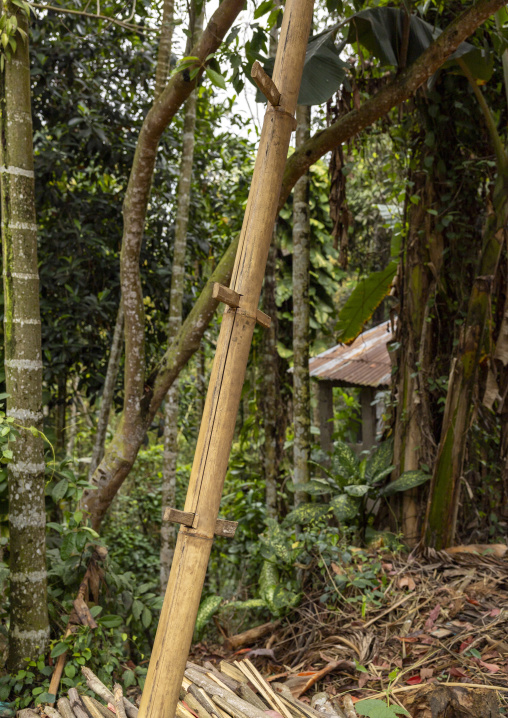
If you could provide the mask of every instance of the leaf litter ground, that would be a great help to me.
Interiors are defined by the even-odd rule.
[[[414,718],[493,717],[508,713],[508,561],[494,556],[463,552],[448,553],[428,550],[423,554],[362,553],[362,560],[372,559],[371,565],[378,567],[380,601],[365,603],[357,585],[351,583],[339,591],[334,578],[347,568],[333,563],[325,568],[334,599],[322,600],[323,590],[308,594],[286,619],[225,638],[223,645],[194,644],[182,686],[176,718],[352,718],[363,715],[380,718],[409,715]],[[88,695],[74,693],[58,701],[56,708],[38,706],[50,718],[113,718],[126,708],[127,718],[136,718],[139,696],[134,688],[126,690],[125,707],[120,686],[106,688],[87,668],[83,669]],[[257,630],[258,642],[252,644]],[[385,708],[387,696],[391,709]],[[217,621],[224,634],[226,628]]]

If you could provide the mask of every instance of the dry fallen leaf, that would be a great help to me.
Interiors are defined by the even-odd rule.
[[[399,584],[399,588],[407,587],[409,591],[414,591],[416,588],[416,584],[412,577],[406,576],[400,578],[398,584]]]

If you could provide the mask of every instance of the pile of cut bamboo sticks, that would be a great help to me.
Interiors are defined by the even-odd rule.
[[[350,696],[345,696],[342,708],[336,698],[331,698],[322,693],[317,695],[313,707],[295,698],[286,686],[278,683],[268,683],[248,658],[234,663],[221,661],[219,669],[208,662],[201,666],[191,662],[187,663],[176,711],[176,718],[357,718]],[[138,708],[124,696],[122,687],[116,683],[112,691],[104,685],[90,669],[83,667],[82,672],[88,687],[103,703],[92,697],[79,694],[76,688],[69,689],[68,697],[60,697],[56,708],[44,705],[44,711],[48,718],[116,718],[138,718]],[[20,718],[41,718],[32,711],[33,715],[20,716]]]

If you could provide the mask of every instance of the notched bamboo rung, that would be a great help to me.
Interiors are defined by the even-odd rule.
[[[224,303],[230,307],[241,311],[245,314],[247,313],[240,308],[240,304],[242,295],[233,290],[218,283],[214,283],[212,290],[212,297]],[[258,309],[255,316],[256,322],[265,328],[269,328],[271,324],[271,318],[262,311]]]
[[[195,524],[197,516],[195,513],[182,511],[172,508],[167,508],[164,515],[164,520],[167,521],[178,523],[190,528],[196,528]],[[215,527],[214,534],[222,537],[233,538],[235,534],[238,522],[231,521],[223,519],[217,519]]]
[[[272,106],[276,106],[280,104],[281,95],[274,82],[265,71],[259,62],[255,61],[252,66],[251,76],[258,88],[269,101]]]
[[[241,295],[235,291],[218,283],[214,283],[212,290],[212,297],[224,303],[233,308],[238,308],[240,304]]]

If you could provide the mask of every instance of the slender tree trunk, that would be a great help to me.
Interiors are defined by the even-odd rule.
[[[0,167],[5,339],[5,369],[8,398],[7,413],[21,426],[40,430],[42,425],[42,364],[37,253],[37,231],[35,209],[31,106],[30,101],[30,73],[27,19],[23,11],[9,4],[2,12],[16,15],[19,27],[26,33],[24,40],[18,33],[16,53],[5,56],[5,65],[0,84]],[[36,657],[46,649],[49,639],[49,627],[46,592],[45,535],[45,468],[42,436],[23,428],[12,446],[13,458],[8,467],[10,552],[10,614],[8,670],[26,667],[25,659]]]
[[[174,25],[174,0],[164,0],[161,27],[161,31],[158,50],[155,85],[155,98],[159,97],[166,85],[168,80],[170,67],[172,44],[172,40]]]
[[[265,498],[267,517],[277,519],[278,453],[277,449],[278,437],[278,412],[280,405],[280,388],[278,370],[278,355],[277,350],[278,326],[276,296],[277,244],[277,222],[274,229],[266,266],[263,290],[263,310],[272,320],[269,328],[265,331],[263,339],[263,403],[264,425],[264,458]],[[269,46],[269,56],[275,59],[278,43],[278,31],[275,25],[270,33]]]
[[[178,190],[172,269],[168,332],[170,342],[176,336],[182,325],[182,313],[185,276],[185,262],[191,191],[192,171],[194,156],[197,98],[197,91],[194,91],[187,100],[184,110],[183,139]],[[179,399],[178,380],[176,380],[167,393],[165,407],[164,442],[164,455],[162,478],[162,517],[168,507],[175,507],[176,499],[176,484],[178,445],[178,407]],[[176,539],[176,531],[175,524],[162,520],[161,529],[160,572],[160,591],[164,595],[170,571]],[[203,14],[194,19],[195,10],[194,2],[191,7],[189,29],[190,36],[187,48],[187,54],[202,30]]]
[[[73,457],[77,432],[78,417],[77,406],[78,377],[74,377],[72,381],[72,388],[73,392],[70,404],[70,418],[66,451],[66,456]]]
[[[310,260],[310,221],[309,198],[309,174],[304,174],[297,182],[294,189],[293,212],[293,356],[294,363],[293,378],[293,404],[294,438],[293,454],[294,462],[294,483],[306,483],[309,479],[309,464],[311,445],[311,421],[309,359],[309,282]],[[310,107],[298,106],[296,112],[297,125],[296,136],[296,146],[297,150],[310,136]],[[295,493],[295,503],[300,503],[308,499],[304,491]]]
[[[67,374],[66,370],[63,370],[58,377],[57,386],[57,394],[55,416],[55,450],[57,454],[61,454],[64,448],[66,439],[66,422],[67,388]]]
[[[263,374],[264,394],[263,398],[264,430],[265,435],[264,444],[264,466],[266,511],[269,518],[277,518],[278,453],[277,449],[278,431],[278,415],[280,390],[279,385],[277,343],[278,327],[276,297],[276,265],[277,249],[276,238],[277,230],[275,226],[267,262],[263,290],[263,311],[272,319],[270,327],[265,330],[263,338]]]
[[[122,283],[131,293],[129,332],[137,336],[132,342],[131,360],[126,370],[126,406],[130,416],[123,416],[112,441],[94,476],[95,491],[87,493],[83,502],[91,513],[93,525],[98,528],[110,504],[131,468],[149,426],[174,380],[200,345],[200,340],[219,304],[212,296],[213,282],[228,284],[231,275],[239,237],[235,238],[215,270],[182,327],[150,377],[144,378],[143,343],[140,339],[144,328],[144,321],[139,281],[139,252],[158,140],[178,109],[193,89],[194,83],[187,82],[180,72],[169,83],[149,112],[142,129],[131,175],[126,203],[125,233],[129,241],[129,248],[123,255],[122,263],[124,267]],[[382,117],[392,108],[410,97],[446,60],[469,35],[493,13],[504,5],[504,0],[479,0],[474,6],[457,17],[415,62],[373,97],[326,129],[316,134],[287,160],[278,208],[280,212],[297,180],[318,159],[340,143],[346,141]],[[243,6],[242,0],[223,0],[207,27],[202,39],[191,52],[202,61],[216,49]],[[131,384],[130,377],[136,378],[135,386]]]
[[[89,479],[93,476],[104,455],[106,437],[110,414],[113,401],[115,387],[119,370],[123,347],[123,307],[120,299],[120,303],[115,324],[111,349],[106,374],[103,390],[92,455],[89,471]]]

